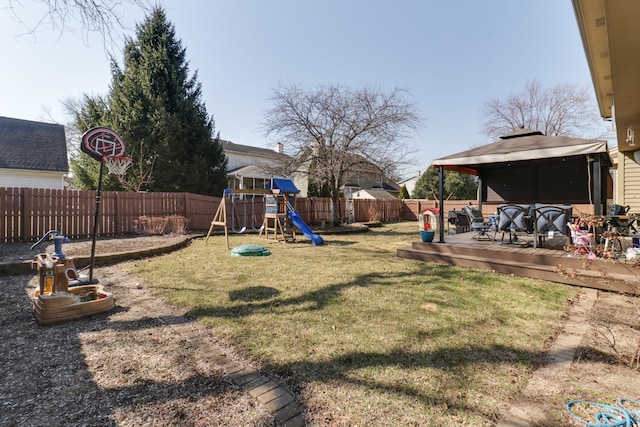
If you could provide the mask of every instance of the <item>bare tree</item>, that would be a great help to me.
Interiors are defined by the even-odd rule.
[[[321,86],[315,90],[305,91],[298,85],[292,84],[274,89],[271,99],[273,106],[267,113],[263,125],[265,134],[284,144],[293,159],[288,172],[296,171],[309,174],[310,183],[327,186],[333,201],[333,222],[339,223],[339,199],[342,186],[356,174],[379,175],[392,175],[399,166],[411,162],[407,140],[408,132],[417,128],[421,120],[415,105],[403,99],[409,92],[397,88],[389,93],[366,87],[356,90],[339,85]]]
[[[484,104],[482,114],[484,118],[483,125],[483,133],[488,136],[496,138],[519,129],[527,129],[538,130],[549,136],[568,136],[601,138],[607,133],[597,113],[597,107],[593,102],[586,88],[581,88],[572,84],[559,84],[551,88],[543,89],[538,81],[534,80],[527,83],[523,92],[509,95],[505,100],[493,98]]]
[[[60,34],[64,33],[68,29],[75,29],[78,25],[86,36],[90,32],[97,32],[101,34],[105,43],[112,42],[124,27],[122,7],[128,4],[138,6],[146,10],[151,9],[148,0],[34,0],[27,2],[20,0],[8,0],[6,5],[1,8],[10,13],[24,28],[27,34],[34,36],[43,25],[49,26]],[[23,9],[29,3],[42,6],[42,11],[35,21],[26,19],[26,13]]]

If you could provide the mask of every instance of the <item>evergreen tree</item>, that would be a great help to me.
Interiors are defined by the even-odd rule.
[[[410,196],[407,188],[406,185],[403,185],[398,196],[399,199],[406,199],[410,198]]]
[[[107,98],[108,108],[101,125],[110,126],[121,135],[126,145],[126,156],[132,158],[132,165],[127,172],[125,187],[129,189],[156,191],[180,191],[219,196],[227,184],[227,160],[217,135],[214,140],[214,123],[201,100],[202,89],[195,72],[190,78],[186,55],[186,51],[176,37],[174,28],[161,8],[156,8],[136,29],[136,38],[127,40],[125,45],[123,66],[112,62],[112,84]]]
[[[90,96],[85,94],[81,100],[76,102],[72,100],[66,101],[66,108],[73,118],[73,130],[80,135],[92,128],[98,126],[109,126],[108,109],[105,99],[100,96]],[[78,147],[71,153],[70,160],[70,165],[73,173],[74,183],[77,188],[81,190],[96,190],[98,182],[100,163],[91,157],[81,152]],[[103,171],[102,189],[115,191],[123,189],[122,185],[116,177],[108,174],[106,167]]]
[[[331,193],[329,186],[325,183],[317,184],[309,181],[307,193],[308,197],[330,197]]]

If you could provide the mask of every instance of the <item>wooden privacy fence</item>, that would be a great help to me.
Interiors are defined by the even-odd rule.
[[[27,241],[34,241],[50,230],[57,230],[69,238],[84,238],[92,236],[96,205],[96,191],[59,190],[22,188],[0,188],[0,242]],[[189,221],[189,227],[196,229],[206,229],[221,198],[215,198],[187,193],[138,193],[103,191],[101,194],[99,222],[99,235],[121,235],[136,232],[136,223],[142,217],[161,217],[174,215],[185,216]]]
[[[92,236],[96,204],[96,191],[60,190],[24,188],[0,188],[0,242],[35,241],[48,231],[55,230],[70,238],[87,238]],[[146,193],[102,191],[98,227],[100,236],[133,234],[138,231],[136,224],[144,217],[156,217],[181,216],[187,218],[189,230],[207,230],[222,198],[186,193]],[[262,197],[226,200],[227,224],[239,230],[243,227],[258,229],[263,223],[264,205]],[[401,200],[359,200],[354,200],[355,220],[359,222],[378,221],[388,222],[402,220],[403,204]],[[305,222],[310,225],[318,225],[331,220],[331,202],[329,198],[297,198],[296,208]],[[345,219],[345,201],[341,199],[340,216]]]
[[[35,241],[49,231],[54,229],[71,238],[87,238],[92,236],[96,202],[96,191],[58,190],[23,188],[0,188],[0,242]],[[101,195],[99,222],[99,234],[103,236],[132,234],[140,231],[136,226],[142,217],[155,218],[178,216],[186,218],[189,230],[207,230],[222,198],[186,193],[144,193],[103,191]],[[438,207],[437,201],[409,199],[403,200],[375,200],[355,199],[354,204],[354,216],[356,222],[380,221],[417,220],[419,213],[426,209]],[[243,227],[257,229],[261,226],[264,215],[264,204],[261,196],[245,197],[240,199],[226,200],[227,224],[238,231]],[[305,222],[310,225],[320,225],[331,220],[331,199],[311,197],[296,199],[296,208]],[[444,203],[445,221],[449,210],[460,210],[464,205],[477,203],[473,201],[450,200]],[[573,205],[575,215],[581,212],[593,213],[593,205]],[[496,212],[497,204],[483,204],[483,215],[488,216]],[[343,198],[340,205],[340,217],[346,219],[346,204]]]

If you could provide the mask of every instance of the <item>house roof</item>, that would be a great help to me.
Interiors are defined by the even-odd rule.
[[[237,144],[230,141],[223,140],[218,140],[226,154],[233,153],[243,154],[247,155],[264,157],[278,159],[283,157],[287,157],[285,154],[276,152],[275,150],[245,145]]]
[[[372,186],[372,189],[381,189],[386,191],[395,192],[399,192],[401,188],[399,185],[390,181],[384,181],[380,184],[376,184]]]
[[[580,34],[586,55],[601,116],[605,119],[615,120],[618,146],[620,152],[637,151],[636,142],[627,141],[627,129],[632,128],[637,133],[640,128],[640,83],[637,77],[637,71],[640,64],[640,2],[630,1],[590,0],[572,0]]]
[[[67,172],[69,170],[64,126],[56,124],[45,123],[4,117],[0,117],[0,168],[44,171]]]
[[[262,179],[271,179],[274,175],[271,171],[266,171],[261,165],[257,164],[251,164],[239,167],[228,171],[228,174],[238,177],[240,176],[247,177]]]
[[[398,198],[394,196],[387,191],[382,189],[361,189],[354,193],[354,198],[367,198],[379,200],[394,200]]]
[[[498,141],[434,160],[433,167],[442,166],[449,170],[459,170],[463,172],[474,174],[483,166],[491,164],[497,164],[520,161],[526,161],[566,157],[601,153],[606,154],[605,158],[609,159],[609,167],[612,163],[609,155],[606,141],[565,137],[556,137],[546,136],[537,131],[522,130],[502,137]]]

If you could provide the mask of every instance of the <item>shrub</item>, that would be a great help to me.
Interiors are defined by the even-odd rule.
[[[159,235],[171,233],[178,234],[186,234],[188,227],[188,221],[186,217],[178,215],[173,215],[169,216],[158,217],[150,216],[141,216],[138,220],[134,221],[134,226],[135,230],[138,234],[151,235]]]

